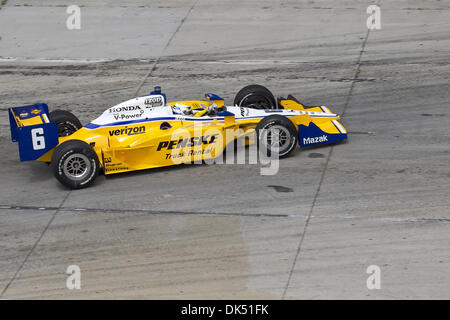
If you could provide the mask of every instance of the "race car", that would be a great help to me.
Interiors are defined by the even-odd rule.
[[[83,126],[77,117],[70,112],[62,110],[50,111],[45,103],[8,108],[12,141],[19,144],[20,161],[36,160],[49,163],[57,180],[68,188],[77,189],[91,185],[101,171],[106,175],[132,171],[215,159],[222,155],[227,146],[239,140],[244,140],[246,145],[255,145],[264,150],[265,155],[283,158],[291,154],[297,146],[306,147],[341,141],[347,139],[347,131],[339,121],[339,115],[332,113],[326,106],[305,106],[292,96],[276,99],[268,89],[259,85],[249,85],[240,90],[236,95],[232,106],[224,106],[224,99],[212,93],[207,93],[204,100],[195,100],[167,102],[165,94],[158,85],[149,95],[133,98],[107,109],[96,119]]]

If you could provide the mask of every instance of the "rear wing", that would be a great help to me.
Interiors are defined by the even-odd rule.
[[[14,107],[8,109],[12,142],[19,142],[19,150],[20,160],[23,161],[36,160],[59,144],[58,133],[56,123],[50,123],[48,107],[46,104],[35,104],[26,106]]]

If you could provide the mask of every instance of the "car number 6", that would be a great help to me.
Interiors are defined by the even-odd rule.
[[[43,135],[44,133],[44,129],[42,128],[36,128],[31,130],[32,143],[33,147],[34,150],[38,150],[45,149],[45,139]]]

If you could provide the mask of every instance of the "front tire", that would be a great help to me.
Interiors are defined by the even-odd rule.
[[[70,189],[80,189],[91,185],[98,175],[99,171],[99,161],[97,155],[90,145],[80,140],[70,140],[63,143],[56,148],[52,156],[51,165],[54,175],[59,182]]]
[[[49,117],[50,121],[57,124],[58,132],[58,137],[62,137],[71,135],[82,127],[82,125],[78,118],[69,111],[61,110],[57,109],[49,113]]]
[[[256,109],[277,109],[277,104],[275,98],[271,92],[266,87],[259,85],[250,85],[241,89],[236,95],[234,101],[234,105],[241,107],[244,107]]]
[[[290,155],[295,149],[298,143],[298,132],[296,126],[286,117],[279,115],[271,115],[261,120],[256,127],[257,140],[259,148],[263,148],[267,156],[271,156],[274,152],[278,151],[279,158],[284,158]]]

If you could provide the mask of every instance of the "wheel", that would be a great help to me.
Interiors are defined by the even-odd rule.
[[[234,101],[234,105],[241,107],[246,107],[256,109],[276,109],[277,105],[276,101],[272,93],[268,89],[263,86],[259,85],[250,85],[241,89],[236,95]]]
[[[49,113],[49,117],[50,121],[57,124],[58,132],[58,137],[61,137],[70,135],[82,127],[81,123],[78,118],[69,111],[61,110],[55,110]]]
[[[73,189],[80,189],[88,186],[97,178],[99,171],[99,160],[94,150],[85,142],[78,140],[70,140],[63,143],[54,150],[51,161],[51,165],[54,175],[58,181],[67,187]]]
[[[261,120],[256,127],[256,131],[258,144],[259,147],[263,146],[266,151],[267,156],[271,156],[272,152],[275,151],[275,147],[278,147],[279,158],[285,158],[296,148],[298,141],[298,132],[296,126],[286,117],[279,115],[271,115]]]

